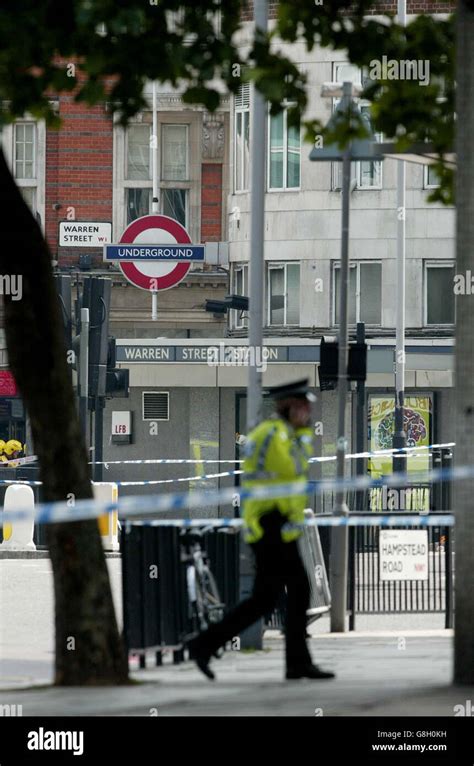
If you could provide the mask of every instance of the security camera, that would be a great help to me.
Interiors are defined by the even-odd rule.
[[[59,211],[57,210],[61,209],[61,203],[57,202],[52,205],[52,207],[54,211]]]

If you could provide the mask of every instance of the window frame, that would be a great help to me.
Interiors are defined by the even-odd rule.
[[[445,259],[435,260],[426,259],[423,263],[423,328],[454,328],[456,323],[456,301],[454,298],[454,320],[450,323],[428,323],[428,269],[435,268],[455,268],[456,265],[454,260]]]
[[[234,193],[239,194],[248,193],[250,189],[250,85],[246,91],[242,90],[239,95],[241,100],[246,103],[237,105],[237,97],[234,95],[233,143],[233,161],[234,165],[233,180]],[[244,152],[245,143],[243,139],[240,152],[240,158],[238,158],[237,129],[237,118],[239,114],[242,116],[242,137],[245,137],[244,125],[245,121],[244,116],[246,113],[249,127],[249,157],[247,179],[247,187],[245,187],[245,150]],[[242,181],[242,188],[238,188],[237,183],[237,169],[239,165]],[[245,97],[248,93],[248,98]]]
[[[428,183],[429,171],[430,165],[424,165],[423,168],[423,188],[426,189],[430,189],[428,190],[440,188],[440,184],[439,183],[433,184]]]
[[[152,128],[151,124],[140,122],[130,123],[127,127],[125,134],[124,169],[124,181],[128,188],[131,184],[134,185],[141,186],[139,185],[148,186],[152,181],[152,167],[153,159],[151,139],[152,133]],[[129,131],[138,127],[149,127],[149,177],[146,179],[128,179],[129,141]]]
[[[267,318],[267,327],[301,327],[301,261],[290,260],[292,261],[271,262],[267,263],[266,288]],[[271,323],[271,272],[283,268],[284,272],[284,319],[283,323]],[[298,322],[289,324],[287,320],[287,314],[288,310],[287,301],[287,281],[288,279],[287,270],[290,265],[295,265],[299,267],[299,287],[300,291],[299,312]]]
[[[158,176],[159,213],[163,215],[164,191],[178,189],[185,190],[185,227],[189,232],[193,241],[200,241],[200,217],[191,220],[190,212],[195,206],[200,204],[201,165],[193,162],[194,154],[193,146],[197,145],[200,127],[200,114],[184,114],[168,110],[165,114],[160,111],[158,121],[158,133],[160,140],[157,153]],[[150,196],[150,205],[147,214],[151,213],[152,191],[153,187],[152,174],[148,180],[131,180],[126,178],[128,158],[128,130],[116,125],[114,129],[114,156],[113,231],[122,231],[127,227],[128,207],[127,197],[129,189],[147,189]],[[163,181],[161,177],[162,173],[162,142],[162,126],[186,126],[186,135],[187,181]],[[148,109],[138,115],[130,122],[129,127],[146,124],[152,136],[152,123],[144,119],[145,114],[149,119],[151,114]],[[150,143],[151,163],[153,160],[153,151]],[[150,164],[150,174],[153,169]]]
[[[232,292],[237,295],[248,296],[249,280],[249,263],[246,262],[233,264],[232,269]],[[231,323],[233,329],[242,329],[248,327],[248,317],[243,317],[242,314],[245,313],[238,310],[232,309],[233,315]],[[236,276],[238,272],[242,272],[242,277],[243,293],[237,293],[236,282]]]
[[[283,116],[283,187],[270,186],[271,174],[271,122],[272,118],[278,115],[270,115],[270,110],[268,107],[267,122],[267,149],[266,153],[267,171],[267,192],[271,193],[278,192],[296,192],[301,191],[301,122],[299,128],[299,186],[288,187],[288,109],[291,108],[292,104],[285,102],[282,110]]]
[[[355,261],[349,263],[349,269],[356,268],[356,317],[355,322],[348,321],[348,327],[355,327],[359,321],[364,321],[360,319],[361,272],[360,265],[375,264],[380,265],[380,322],[376,323],[366,323],[367,326],[377,328],[382,327],[383,309],[383,293],[382,289],[383,279],[383,259],[364,259]],[[337,311],[336,300],[336,271],[340,269],[340,260],[335,259],[332,264],[332,306],[331,317],[332,327],[338,327],[339,323],[336,320]]]
[[[362,174],[361,167],[362,161],[351,162],[351,181],[355,179],[357,191],[379,191],[383,189],[383,162],[380,160],[367,160],[370,162],[378,163],[380,167],[379,177],[381,183],[377,185],[361,185]],[[343,84],[338,78],[337,71],[338,67],[345,66],[351,66],[357,70],[357,79],[352,81],[362,86],[364,77],[363,70],[347,62],[338,62],[333,62],[333,81]],[[341,186],[339,183],[339,170],[342,166],[342,162],[332,162],[331,179],[331,191],[341,191]],[[361,109],[365,107],[370,107],[370,102],[364,99],[353,99]],[[377,143],[383,142],[383,133],[374,133]],[[334,112],[341,99],[339,98],[332,99]]]
[[[21,119],[13,124],[13,156],[14,176],[16,181],[23,181],[21,185],[31,188],[34,184],[30,183],[37,180],[37,123],[31,120],[25,120]],[[24,127],[28,125],[33,127],[33,138],[32,143],[33,149],[32,153],[33,155],[32,160],[17,160],[17,131],[20,126]],[[16,168],[17,162],[22,162],[24,166],[26,166],[26,162],[31,163],[33,172],[31,177],[17,175]],[[26,140],[24,143],[26,146]]]
[[[167,122],[162,122],[160,128],[160,144],[159,183],[160,187],[169,188],[180,188],[175,185],[177,184],[189,184],[189,125],[185,123]],[[163,136],[165,132],[165,129],[165,128],[174,127],[185,128],[185,179],[162,179],[163,169],[163,157],[164,143]],[[166,184],[172,184],[172,187],[167,187]]]
[[[5,125],[0,133],[0,144],[3,148],[6,162],[19,189],[31,189],[33,193],[34,207],[32,213],[40,223],[42,231],[45,232],[46,220],[45,208],[46,200],[46,128],[44,120],[38,120],[27,112],[23,118]],[[34,148],[33,152],[34,158],[33,162],[34,178],[17,178],[16,173],[16,153],[15,130],[16,124],[27,123],[34,125]]]

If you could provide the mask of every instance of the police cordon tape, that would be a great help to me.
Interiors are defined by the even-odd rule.
[[[36,507],[34,516],[37,523],[48,523],[69,522],[95,518],[100,515],[117,511],[122,519],[137,517],[192,508],[215,506],[233,502],[237,497],[241,500],[250,499],[270,499],[290,496],[294,494],[305,495],[313,493],[318,494],[332,490],[345,490],[349,489],[362,490],[374,487],[401,487],[421,481],[426,482],[426,472],[419,474],[413,472],[392,474],[381,479],[373,479],[369,476],[349,477],[343,480],[328,479],[311,482],[296,482],[274,485],[257,486],[250,488],[231,487],[212,490],[203,490],[180,493],[124,497],[113,503],[101,503],[91,500],[60,501],[53,503],[42,503]],[[434,470],[429,473],[430,481],[437,482],[450,479],[463,480],[474,478],[474,465]],[[0,515],[0,523],[23,518],[31,518],[32,511],[17,509],[12,520],[12,513],[6,512]]]
[[[119,487],[144,487],[148,485],[163,484],[171,484],[182,481],[204,481],[208,479],[216,479],[226,476],[233,476],[244,473],[243,469],[211,474],[205,474],[201,476],[185,476],[174,479],[144,479],[140,481],[114,481]],[[443,444],[430,444],[417,447],[404,447],[397,449],[378,450],[374,452],[355,452],[345,456],[346,460],[350,458],[368,458],[407,452],[407,457],[426,457],[426,450],[446,448],[455,446],[455,442],[447,442]],[[243,460],[207,460],[168,458],[152,458],[140,460],[119,460],[91,462],[88,465],[104,465],[107,470],[110,465],[118,465],[131,464],[135,465],[165,463],[176,465],[182,464],[209,463],[243,463]],[[26,484],[31,487],[41,487],[44,482],[25,479],[0,479],[0,484]],[[326,457],[313,457],[309,459],[308,463],[323,463],[336,460],[338,455],[331,455]],[[36,456],[32,454],[31,459],[37,460]],[[425,450],[423,453],[418,450]]]
[[[116,461],[90,461],[88,465],[103,465],[107,470],[109,465],[140,464],[191,464],[210,463],[231,464],[244,463],[242,459],[182,459],[158,458],[156,459],[135,459]],[[345,459],[371,458],[406,453],[407,457],[424,457],[427,450],[455,447],[455,442],[441,444],[423,445],[416,447],[410,447],[345,454]],[[235,470],[218,474],[189,477],[183,477],[175,479],[121,482],[115,482],[121,485],[136,486],[142,486],[146,484],[152,484],[171,483],[177,481],[201,480],[240,473],[243,471]],[[11,479],[13,480],[0,479],[0,484],[10,484],[21,483],[33,486],[40,486],[42,481],[23,480]],[[36,462],[38,457],[34,455],[12,461],[0,465],[11,467],[10,463],[15,465]],[[317,463],[328,462],[337,460],[337,455],[317,456],[309,459],[309,463]]]
[[[117,481],[113,482],[119,486],[135,486],[158,485],[170,483],[202,480],[213,479],[227,476],[231,476],[244,473],[244,470],[232,470],[218,473],[168,479],[153,480]],[[0,479],[0,485],[5,484],[9,485],[14,484],[25,484],[29,486],[41,486],[44,482],[38,481],[17,479],[11,480]]]
[[[243,463],[243,460],[171,459],[138,459],[136,460],[110,461],[89,462],[90,465],[104,465],[107,470],[109,465],[135,464],[185,464],[208,463]],[[426,457],[426,450],[438,448],[448,448],[456,444],[453,442],[442,444],[425,445],[415,448],[390,449],[371,452],[364,452],[347,454],[344,458],[366,458],[390,455],[401,453],[406,453],[408,457]],[[191,481],[200,481],[245,473],[243,470],[234,470],[219,473],[169,479],[124,481],[118,480],[114,482],[120,486],[138,486],[157,485],[169,483]],[[0,484],[26,484],[30,486],[42,486],[42,481],[25,480],[18,479],[12,480],[0,479]],[[308,463],[335,461],[338,456],[331,456],[310,458]]]
[[[425,456],[427,450],[454,447],[456,442],[450,442],[448,443],[414,446],[402,448],[380,450],[346,454],[344,459],[350,459],[367,458],[406,453],[408,457],[421,457]],[[109,465],[134,464],[186,464],[209,463],[235,464],[245,462],[241,459],[182,459],[158,458],[156,459],[134,459],[115,461],[91,461],[90,465],[104,465],[107,469]],[[318,462],[328,462],[337,460],[337,455],[329,456],[316,456],[309,459],[309,463]]]

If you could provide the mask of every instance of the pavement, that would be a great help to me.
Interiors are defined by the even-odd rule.
[[[395,615],[358,617],[358,632],[330,634],[328,617],[318,620],[311,628],[313,635],[309,642],[314,661],[337,674],[336,680],[287,682],[283,679],[284,643],[278,631],[267,631],[263,651],[250,652],[235,648],[213,663],[218,681],[209,682],[190,661],[174,666],[171,654],[166,654],[162,667],[153,666],[154,653],[149,654],[146,669],[140,669],[136,658],[131,661],[132,685],[118,688],[56,688],[52,686],[54,655],[52,580],[49,560],[8,560],[0,562],[0,678],[1,704],[22,705],[23,716],[51,715],[214,716],[450,716],[474,703],[474,686],[452,686],[452,631],[443,629],[441,615]],[[118,617],[121,623],[120,582],[120,560],[109,559],[108,564]]]

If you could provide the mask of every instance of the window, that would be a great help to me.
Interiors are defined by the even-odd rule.
[[[268,265],[268,325],[299,325],[300,319],[300,263],[286,263],[283,264]]]
[[[242,264],[233,266],[233,293],[236,295],[249,296],[249,283],[248,278],[249,268],[247,264]],[[243,312],[235,310],[232,310],[232,324],[234,328],[239,328],[246,327],[248,323],[247,317],[242,316]]]
[[[234,182],[235,192],[249,190],[249,169],[250,147],[250,129],[249,125],[250,117],[250,85],[247,83],[241,86],[235,100],[235,117],[234,140]]]
[[[300,184],[300,126],[288,126],[288,106],[276,115],[269,115],[269,141],[268,164],[268,188],[277,190],[295,188],[299,188]]]
[[[382,161],[362,161],[351,163],[351,170],[357,189],[382,189]],[[363,85],[363,72],[357,67],[351,64],[334,64],[334,81],[341,83],[348,81]],[[333,190],[340,190],[342,187],[342,162],[333,163]],[[358,103],[359,108],[365,120],[370,124],[370,106],[368,102],[359,100]],[[380,143],[383,138],[382,133],[375,133],[375,140]],[[336,108],[340,100],[334,99],[334,108]]]
[[[433,165],[424,165],[424,189],[437,188],[440,184],[439,177]]]
[[[167,421],[169,420],[169,392],[157,391],[146,391],[142,393],[142,402],[143,420],[146,421],[150,420]]]
[[[440,262],[425,263],[425,314],[424,321],[425,325],[452,325],[455,321],[455,302],[453,286],[453,282],[455,274],[455,268],[452,263]]]
[[[20,191],[25,201],[29,207],[33,214],[36,212],[36,189],[32,187],[25,187],[21,186]]]
[[[381,279],[382,267],[380,262],[369,261],[371,262],[359,262],[350,265],[349,274],[348,299],[348,324],[354,324],[361,322],[372,325],[381,325]],[[337,325],[339,320],[340,280],[340,266],[337,262],[334,266],[333,315],[333,323]]]
[[[133,125],[128,128],[128,132],[127,171],[126,178],[130,180],[147,180],[151,179],[151,125]]]
[[[187,162],[187,144],[188,146],[187,133],[188,129],[186,125],[167,125],[162,125],[161,138],[162,138],[161,175],[161,180],[166,181],[184,181],[188,179]]]
[[[136,219],[150,213],[151,209],[151,188],[127,188],[126,193],[127,226]]]
[[[170,189],[166,188],[161,190],[161,209],[163,214],[175,219],[185,227],[186,227],[187,215],[186,207],[187,199],[187,193],[185,189]]]
[[[13,127],[13,171],[15,179],[25,201],[34,215],[37,210],[37,161],[36,157],[37,153],[37,141],[36,124],[33,122],[18,122]]]
[[[32,179],[36,177],[35,168],[35,127],[34,123],[16,123],[15,128],[14,149],[15,153],[14,162],[16,179]]]
[[[161,213],[173,218],[186,227],[187,223],[188,193],[190,187],[188,165],[188,125],[163,123],[160,129],[160,153],[161,167],[159,179],[159,208]],[[152,194],[152,170],[153,154],[151,144],[151,124],[130,125],[127,131],[125,166],[125,192],[126,226],[134,220],[151,212]]]

